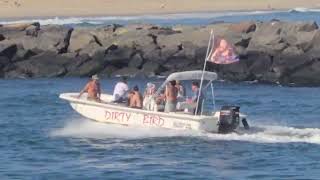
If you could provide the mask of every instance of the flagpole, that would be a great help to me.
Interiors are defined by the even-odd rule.
[[[213,30],[211,29],[210,37],[209,40],[207,49],[206,56],[203,69],[200,83],[200,86],[197,99],[196,108],[195,115],[197,115],[199,102],[200,97],[202,89],[204,75],[206,67],[209,54],[210,51],[209,51],[213,35]],[[213,41],[212,44],[214,43]]]

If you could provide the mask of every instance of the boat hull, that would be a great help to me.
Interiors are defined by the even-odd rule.
[[[107,103],[100,103],[89,101],[84,98],[80,99],[76,98],[77,93],[66,93],[60,95],[60,98],[67,100],[71,105],[74,110],[83,116],[92,120],[104,123],[111,123],[124,125],[128,126],[151,127],[164,128],[180,130],[188,130],[203,131],[215,133],[218,133],[218,129],[219,113],[215,113],[214,115],[210,116],[197,116],[190,114],[185,114],[184,112],[174,113],[155,112],[151,111],[130,108],[122,106],[118,104],[112,104],[110,101],[111,98],[110,95],[102,95],[102,100]]]

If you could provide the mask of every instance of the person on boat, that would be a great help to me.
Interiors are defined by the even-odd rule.
[[[160,94],[156,97],[157,111],[163,112],[164,110],[166,99],[165,92],[166,91],[162,89],[160,92]]]
[[[176,86],[178,90],[177,98],[179,99],[180,98],[181,99],[185,97],[186,92],[185,88],[178,79],[177,81],[176,79]]]
[[[127,94],[129,90],[129,89],[127,82],[127,78],[126,77],[122,77],[120,81],[116,84],[113,92],[113,102],[120,103],[122,103],[126,101],[127,99]]]
[[[87,92],[87,99],[92,101],[101,102],[100,95],[101,97],[101,90],[99,81],[99,77],[97,75],[93,75],[92,78],[86,85],[83,89],[78,96],[79,99],[81,97],[83,93]]]
[[[180,110],[178,111],[182,110],[181,107],[181,105],[184,101],[185,103],[186,90],[184,86],[183,86],[179,80],[176,81],[176,86],[178,90],[177,99],[177,110]]]
[[[144,109],[151,110],[149,109],[153,109],[152,105],[153,107],[153,104],[151,102],[152,99],[154,94],[155,94],[156,90],[156,88],[155,84],[151,83],[147,83],[147,86],[144,92],[143,97],[143,105]]]
[[[203,93],[201,92],[200,92],[199,83],[194,81],[193,83],[192,81],[192,87],[191,87],[193,94],[192,98],[187,100],[187,103],[190,104],[193,109],[194,112],[194,114],[197,108],[197,113],[195,114],[199,114],[201,113],[202,103],[204,99]],[[199,98],[199,104],[198,101],[198,96]],[[199,97],[199,92],[200,94],[200,95]]]
[[[132,108],[142,109],[142,95],[140,94],[138,86],[134,86],[132,91],[130,91],[128,101],[129,107]]]
[[[173,80],[172,81],[171,80],[166,88],[165,94],[166,100],[165,108],[165,112],[175,112],[176,110],[177,100],[178,90],[176,86],[176,82],[177,81]]]

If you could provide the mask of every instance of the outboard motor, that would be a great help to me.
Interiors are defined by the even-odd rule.
[[[233,132],[239,125],[240,117],[239,113],[240,107],[236,106],[223,106],[220,111],[219,126],[218,132],[223,134]]]

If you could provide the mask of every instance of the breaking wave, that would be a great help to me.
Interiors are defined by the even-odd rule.
[[[112,138],[125,139],[139,139],[155,137],[191,137],[200,138],[208,140],[236,141],[240,141],[258,143],[303,143],[320,144],[320,128],[298,128],[282,126],[253,126],[250,131],[240,134],[235,133],[227,134],[215,134],[190,131],[178,131],[165,129],[133,127],[128,127],[119,125],[105,124],[83,119],[77,120],[73,120],[67,123],[64,127],[55,130],[51,132],[51,136],[60,137],[85,138],[104,139]]]

